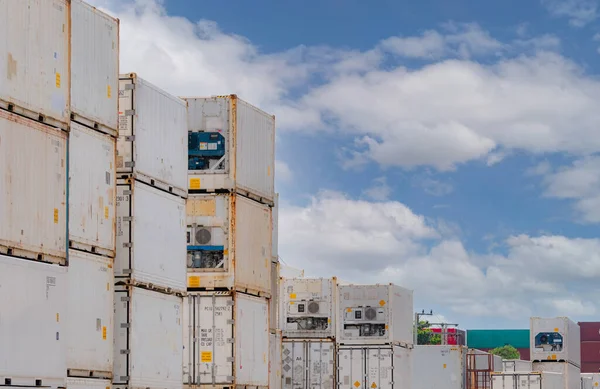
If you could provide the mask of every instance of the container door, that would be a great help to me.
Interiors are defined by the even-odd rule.
[[[282,353],[283,364],[282,371],[282,389],[306,389],[306,370],[307,366],[306,355],[306,343],[301,341],[283,342]]]
[[[542,376],[538,374],[534,375],[526,374],[528,375],[522,375],[514,376],[517,381],[517,389],[542,389]],[[505,389],[510,389],[509,387]],[[546,389],[551,389],[550,387]]]
[[[365,382],[365,349],[361,348],[350,348],[348,349],[340,349],[338,353],[338,387],[341,389],[366,389]]]
[[[332,342],[309,342],[307,347],[308,357],[308,377],[310,389],[334,389],[334,346]]]
[[[235,370],[236,385],[241,386],[247,386],[268,387],[269,372],[268,368],[269,354],[269,324],[268,301],[267,299],[250,296],[242,293],[236,293],[235,298],[235,324],[236,328],[235,337],[235,358],[236,372]]]
[[[413,389],[413,351],[410,349],[395,346],[393,347],[392,376],[392,380],[394,389]],[[444,382],[444,386],[449,388],[450,386],[448,382]],[[450,377],[452,378],[457,379],[454,377]]]
[[[127,289],[115,290],[114,307],[114,333],[115,335],[113,352],[114,356],[113,379],[113,383],[118,384],[127,384],[129,379],[129,356],[126,352],[129,348],[129,303],[129,294]]]
[[[134,122],[135,118],[134,103],[134,91],[135,85],[132,79],[127,78],[119,80],[119,126],[117,148],[117,172],[122,173],[128,173],[133,171],[134,162],[133,159],[134,154],[133,149]]]
[[[119,183],[117,186],[116,207],[116,255],[114,263],[114,273],[115,277],[128,277],[131,266],[131,219],[132,215],[131,188],[130,184]]]
[[[375,389],[393,389],[393,351],[389,348],[370,348],[366,350],[367,356],[366,361],[367,377],[366,388]]]
[[[194,384],[194,379],[195,377],[193,349],[194,343],[194,315],[196,300],[196,295],[189,295],[183,298],[182,311],[183,348],[183,363],[182,367],[183,375],[183,381],[184,385],[190,385]]]

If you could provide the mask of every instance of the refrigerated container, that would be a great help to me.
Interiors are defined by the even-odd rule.
[[[531,361],[567,361],[577,366],[581,365],[580,329],[578,324],[566,317],[547,318],[533,317],[530,320],[530,339]]]
[[[2,186],[0,193],[0,253],[62,264],[66,263],[67,241],[67,134],[57,129],[2,110],[0,110],[0,170]]]
[[[111,257],[115,256],[116,200],[115,138],[90,129],[72,121],[69,142],[69,246],[73,248]]]
[[[564,377],[564,381],[567,389],[578,389],[581,384],[581,371],[579,367],[571,364],[567,362],[533,362],[532,367],[533,371],[542,372],[548,372],[557,373]]]
[[[416,345],[412,351],[413,359],[412,365],[413,369],[412,375],[413,389],[429,389],[433,388],[456,389],[466,389],[467,348],[458,346]]]
[[[193,292],[184,297],[184,347],[183,380],[185,385],[240,386],[249,386],[257,388],[267,388],[269,384],[269,326],[268,303],[266,299],[235,292]]]
[[[113,259],[99,255],[95,255],[75,250],[69,250],[69,265],[67,275],[69,288],[66,319],[68,336],[67,341],[67,376],[83,377],[112,378],[113,356],[114,279],[113,268]]]
[[[182,341],[183,337],[182,316],[182,298],[174,295],[170,295],[132,286],[115,286],[115,292],[114,349],[113,388],[148,388],[181,389],[183,385],[181,371],[181,366],[183,358]]]
[[[280,330],[271,330],[269,337],[269,347],[270,351],[269,358],[269,389],[282,389],[282,335]]]
[[[533,371],[532,365],[532,361],[518,360],[502,360],[503,367],[502,371],[507,372],[529,372]]]
[[[134,73],[120,75],[119,90],[119,136],[117,146],[117,172],[121,174],[131,174],[141,181],[182,197],[187,197],[187,103],[182,100],[167,93],[141,78]]]
[[[492,373],[491,389],[579,389],[579,387],[575,388],[567,388],[564,380],[564,376],[558,373],[546,372],[532,372],[528,373],[522,372],[516,373]]]
[[[270,317],[269,321],[271,330],[280,330],[280,323],[279,319],[280,315],[280,285],[279,266],[280,266],[278,262],[271,262],[271,295],[269,301],[269,309]]]
[[[336,358],[335,345],[332,340],[324,339],[320,340],[316,339],[285,339],[283,343],[281,354],[282,362],[282,373],[280,376],[280,384],[283,389],[334,389],[336,386]]]
[[[274,205],[272,211],[272,227],[273,231],[272,238],[272,257],[273,262],[278,262],[278,230],[279,222],[278,224],[279,214],[279,195],[280,194],[276,193],[274,199]]]
[[[187,222],[187,254],[188,288],[226,288],[269,297],[271,293],[271,208],[266,205],[236,194],[221,193],[219,194],[192,194],[187,200],[186,206]]]
[[[66,382],[66,389],[111,389],[111,381],[107,379],[85,378],[71,377],[67,377]]]
[[[66,342],[68,335],[66,330],[67,278],[66,267],[0,255],[0,319],[0,380],[4,385],[25,386],[64,387],[66,372]]]
[[[282,302],[280,309],[281,325],[284,337],[295,338],[335,338],[336,320],[335,316],[336,306],[337,278],[332,278],[296,278],[288,279],[284,277],[281,281],[281,295]]]
[[[130,280],[134,284],[162,290],[184,292],[186,287],[185,214],[185,200],[139,181],[138,180],[118,180],[116,205],[117,209],[117,248],[115,262],[115,277],[119,280],[125,278]]]
[[[339,389],[412,389],[412,350],[404,347],[394,346],[380,346],[370,345],[368,346],[342,346],[338,347],[337,368],[337,385]]]
[[[119,20],[112,17],[81,0],[71,0],[71,107],[72,119],[87,126],[117,137],[118,119],[119,71]]]
[[[581,373],[581,385],[582,389],[597,389],[600,385],[600,374],[598,373]]]
[[[188,103],[188,127],[189,131],[188,148],[189,191],[201,191],[232,190],[273,206],[274,196],[275,126],[275,118],[234,95],[201,98],[184,98]]]
[[[413,291],[393,284],[385,285],[349,285],[338,285],[337,318],[337,325],[336,341],[341,344],[390,344],[413,345]]]
[[[0,34],[3,38],[0,42],[0,72],[2,79],[0,86],[0,107],[56,127],[67,129],[70,117],[69,106],[70,61],[69,57],[70,37],[70,0],[24,0],[14,1],[2,0],[0,4]]]

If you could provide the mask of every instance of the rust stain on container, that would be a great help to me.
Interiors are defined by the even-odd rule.
[[[10,80],[15,76],[17,75],[17,62],[13,57],[11,53],[9,53],[7,59],[7,79]]]

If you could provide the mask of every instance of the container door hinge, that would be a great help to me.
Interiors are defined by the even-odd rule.
[[[234,338],[228,338],[226,341],[226,343],[233,344],[235,342]]]
[[[123,275],[130,275],[132,274],[132,270],[130,269],[123,269],[122,272]]]
[[[124,86],[124,90],[134,90],[135,88],[135,84],[131,83],[132,84],[127,84]]]
[[[125,116],[134,116],[135,114],[135,110],[133,109],[131,110],[125,110],[124,113]]]
[[[226,361],[229,362],[233,363],[234,361],[235,363],[235,358],[233,357],[227,357]]]
[[[130,301],[130,297],[128,296],[122,296],[120,299],[121,302],[128,302]]]
[[[130,323],[121,323],[120,326],[120,328],[129,328],[131,327]]]
[[[124,216],[123,218],[122,216],[122,221],[129,222],[133,221],[133,217],[131,216]]]
[[[126,161],[128,162],[124,162],[124,167],[131,168],[135,167],[135,162],[133,161]]]
[[[124,197],[126,195],[131,195],[132,193],[132,191],[130,190],[124,190],[123,193]]]
[[[130,142],[131,142],[135,141],[135,135],[128,135],[130,136],[125,136],[125,141]]]
[[[132,242],[125,242],[127,243],[123,243],[123,248],[130,248],[134,245],[133,244]]]
[[[121,381],[129,381],[130,377],[128,376],[121,376],[119,377]]]
[[[120,354],[123,355],[125,355],[130,354],[130,350],[128,349],[122,349],[124,350],[120,350]]]
[[[227,324],[229,325],[233,325],[235,324],[235,320],[231,319],[229,319],[228,321],[227,319]]]
[[[234,305],[234,301],[232,300],[228,300],[226,303],[227,306],[232,306]]]

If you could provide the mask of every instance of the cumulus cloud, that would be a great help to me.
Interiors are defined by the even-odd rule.
[[[275,163],[275,174],[276,180],[283,182],[287,182],[291,180],[293,174],[289,166],[286,162],[280,160],[276,160]]]
[[[598,2],[595,0],[542,0],[541,2],[548,10],[552,14],[558,17],[564,17],[568,18],[571,25],[577,27],[582,27],[597,19],[599,15],[598,10]]]

